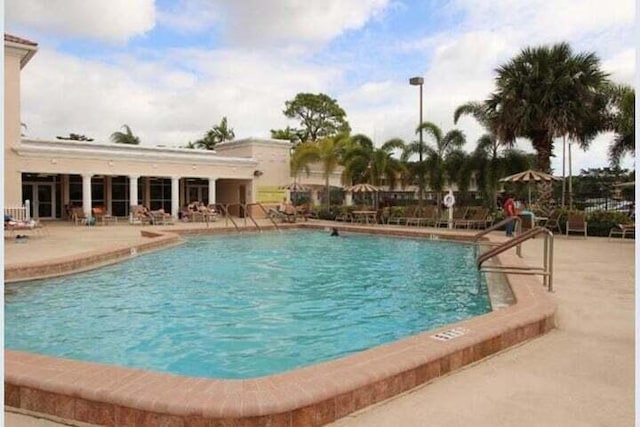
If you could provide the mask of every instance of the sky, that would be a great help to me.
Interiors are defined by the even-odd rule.
[[[298,125],[283,115],[284,104],[299,92],[324,93],[334,98],[345,111],[353,133],[365,133],[379,146],[387,140],[398,137],[408,142],[416,139],[415,130],[419,121],[419,87],[409,85],[409,77],[423,76],[423,120],[435,123],[444,130],[461,129],[468,139],[465,149],[471,153],[484,130],[469,116],[453,124],[453,110],[464,102],[485,100],[494,89],[495,70],[526,47],[568,42],[575,52],[595,52],[613,82],[635,84],[634,0],[218,0],[5,0],[5,32],[34,41],[40,46],[38,52],[22,72],[22,122],[26,124],[25,137],[47,139],[78,132],[103,143],[126,123],[145,145],[179,147],[196,140],[225,116],[237,138],[270,137],[270,130]],[[572,168],[575,175],[582,169],[607,166],[607,148],[614,135],[604,134],[595,139],[587,152],[575,147],[572,151]],[[551,163],[555,174],[562,174],[562,140],[558,140]],[[521,139],[517,147],[532,153],[531,143]],[[634,168],[633,158],[626,157],[622,167]]]

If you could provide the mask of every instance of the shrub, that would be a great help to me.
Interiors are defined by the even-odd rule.
[[[588,225],[587,230],[589,236],[608,236],[611,229],[618,224],[628,224],[633,222],[625,212],[599,210],[591,212],[587,215],[587,221]]]

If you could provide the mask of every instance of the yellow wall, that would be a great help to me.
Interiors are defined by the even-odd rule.
[[[21,176],[19,170],[19,163],[15,154],[12,150],[18,143],[20,139],[20,60],[23,56],[19,50],[11,48],[5,48],[4,73],[5,73],[4,92],[4,201],[5,207],[16,207],[22,205],[22,199]]]

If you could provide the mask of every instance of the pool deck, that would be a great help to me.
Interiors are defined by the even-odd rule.
[[[634,246],[631,242],[611,241],[601,238],[557,237],[555,241],[555,291],[549,296],[557,305],[556,328],[545,335],[461,368],[449,374],[431,379],[429,383],[337,420],[334,424],[338,426],[421,426],[426,424],[439,426],[554,425],[634,425],[634,319],[635,315]],[[124,225],[100,227],[71,226],[67,224],[49,224],[45,236],[29,238],[23,243],[5,239],[5,268],[20,267],[27,263],[49,262],[55,259],[73,258],[85,253],[144,244],[148,239],[140,235],[140,230],[152,230],[156,228]],[[58,425],[54,419],[45,420],[9,409],[4,414],[8,426]],[[540,263],[542,238],[525,243],[523,251],[527,264]],[[202,226],[197,224],[178,224],[173,229],[195,230]],[[223,222],[217,222],[211,228],[223,228]]]

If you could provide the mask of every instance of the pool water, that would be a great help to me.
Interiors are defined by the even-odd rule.
[[[9,285],[5,300],[5,344],[7,348],[61,357],[202,377],[229,378],[248,378],[268,375],[336,358],[490,311],[486,287],[474,264],[474,250],[472,245],[435,241],[353,234],[331,237],[328,232],[292,230],[282,232],[189,238],[184,245],[133,258],[125,262],[89,272],[53,279]]]

